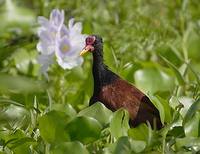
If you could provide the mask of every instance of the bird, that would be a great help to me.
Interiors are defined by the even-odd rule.
[[[80,56],[82,56],[86,53],[92,53],[93,57],[92,71],[94,83],[93,95],[91,97],[89,102],[89,106],[90,106],[97,102],[103,103],[107,108],[114,112],[121,108],[123,108],[127,110],[129,114],[129,123],[131,127],[135,127],[143,123],[150,124],[152,128],[159,129],[163,127],[158,109],[157,109],[146,95],[132,84],[127,82],[118,75],[110,70],[106,64],[104,64],[103,55],[103,39],[98,35],[88,35],[85,40],[85,46],[81,52],[80,51]]]

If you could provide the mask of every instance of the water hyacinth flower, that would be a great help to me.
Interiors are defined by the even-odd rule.
[[[83,63],[83,58],[79,56],[80,51],[83,49],[84,45],[85,38],[86,36],[81,34],[82,26],[80,22],[76,23],[74,23],[74,19],[70,19],[69,22],[68,26],[66,29],[65,35],[63,35],[60,32],[61,36],[56,45],[56,55],[58,64],[64,69],[70,69]]]
[[[64,24],[64,12],[63,10],[53,9],[50,15],[50,19],[48,20],[47,18],[43,17],[38,17],[38,22],[41,26],[38,30],[39,41],[37,45],[37,49],[40,53],[40,54],[38,58],[38,62],[42,65],[41,70],[43,73],[47,75],[46,72],[49,66],[49,65],[53,63],[53,58],[56,56],[57,61],[60,66],[64,69],[71,69],[82,64],[83,62],[83,58],[79,56],[79,53],[84,46],[85,35],[81,34],[82,29],[82,25],[80,22],[76,23],[75,24],[74,19],[70,19],[67,28]]]

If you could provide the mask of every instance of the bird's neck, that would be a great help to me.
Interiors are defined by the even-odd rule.
[[[98,53],[99,52],[94,52],[93,55],[93,66],[92,70],[94,82],[94,91],[98,91],[100,88],[101,86],[102,88],[103,80],[103,76],[105,76],[105,73],[106,67],[103,62],[103,56]]]
[[[92,69],[94,81],[94,93],[98,93],[103,86],[109,84],[115,80],[118,76],[109,70],[107,66],[105,65],[103,61],[103,57],[102,52],[98,52],[98,51],[93,53],[93,69]]]

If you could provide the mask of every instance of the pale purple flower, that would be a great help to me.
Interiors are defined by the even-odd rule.
[[[37,45],[37,50],[43,54],[48,55],[53,53],[54,51],[55,53],[55,46],[57,38],[60,32],[60,30],[63,26],[64,20],[64,10],[60,11],[56,9],[55,9],[51,12],[50,16],[50,20],[49,20],[44,17],[38,17],[38,22],[41,26],[38,31],[38,35],[40,39],[38,44]]]
[[[43,17],[38,17],[38,22],[41,26],[38,30],[39,41],[37,45],[37,49],[40,53],[38,60],[41,65],[42,65],[41,70],[44,74],[46,72],[50,64],[52,64],[54,55],[56,55],[56,58],[59,65],[64,69],[72,69],[72,68],[82,64],[83,62],[83,58],[79,56],[80,51],[81,51],[84,46],[85,35],[81,34],[82,29],[82,25],[80,22],[74,23],[74,19],[70,19],[67,28],[64,24],[64,10],[60,11],[56,9],[51,12],[49,21],[47,18]]]
[[[68,26],[66,29],[67,33],[61,37],[56,46],[56,55],[58,64],[64,69],[70,69],[77,66],[81,65],[83,62],[83,58],[79,56],[80,51],[83,49],[84,45],[84,41],[86,36],[81,34],[82,28],[82,26],[80,22],[74,24],[74,19],[70,19],[69,22]]]

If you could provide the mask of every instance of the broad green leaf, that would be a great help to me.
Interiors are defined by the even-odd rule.
[[[160,101],[156,96],[149,95],[149,97],[151,101],[159,111],[160,117],[162,124],[164,124],[165,120],[166,116],[165,118],[165,111],[164,107]]]
[[[140,153],[144,150],[146,146],[146,142],[142,141],[136,140],[131,139],[130,141],[131,145],[132,152],[133,151],[136,153]]]
[[[146,145],[145,148],[149,148],[153,147],[154,146],[158,146],[159,143],[160,145],[161,140],[161,136],[159,136],[159,134],[155,131],[152,130],[150,126],[148,128],[146,124],[140,124],[138,127],[129,129],[128,132],[128,136],[132,138],[133,140],[142,141],[143,141],[142,143],[143,145],[141,146],[144,148],[143,146]]]
[[[25,153],[29,153],[30,151],[30,147],[31,145],[35,145],[36,143],[35,139],[31,138],[32,137],[27,137],[25,132],[23,131],[24,130],[18,129],[14,131],[5,131],[7,132],[1,131],[0,136],[1,139],[4,139],[4,141],[2,145],[2,146],[7,147],[13,151],[14,153],[18,154]],[[4,134],[4,135],[2,134],[3,132]]]
[[[18,139],[13,142],[12,143],[11,149],[13,150],[15,154],[30,153],[31,149],[30,150],[30,146],[36,144],[36,142],[33,138],[27,137],[22,138]]]
[[[195,33],[197,32],[193,29],[190,31],[189,38],[187,41],[187,43],[188,53],[189,57],[197,61],[199,61],[200,57],[199,52],[200,46],[199,41],[200,43],[200,37],[198,33]]]
[[[24,107],[20,106],[17,106],[12,104],[10,105],[6,105],[0,106],[3,108],[0,108],[0,126],[8,127],[9,128],[11,124],[15,129],[20,128],[27,128],[28,124],[29,126],[30,118],[30,114]],[[0,103],[2,104],[5,102],[3,101],[1,102]]]
[[[200,149],[200,138],[190,137],[186,137],[184,138],[178,138],[177,137],[175,146],[177,151],[178,151],[182,148],[186,149],[191,150],[195,153],[199,151]]]
[[[33,64],[37,64],[36,63],[35,59],[37,54],[36,50],[30,51],[28,51],[24,48],[19,48],[12,54],[12,58],[14,59],[16,67],[20,73],[35,75],[35,76],[38,75],[39,70],[39,66],[37,65],[35,65]]]
[[[50,109],[58,111],[63,112],[67,115],[71,117],[75,117],[76,115],[76,110],[69,104],[52,104],[52,108]]]
[[[171,123],[172,117],[172,113],[170,112],[172,112],[170,107],[169,102],[162,98],[158,96],[157,97],[162,105],[163,105],[164,110],[165,114],[165,122],[169,123],[170,121]]]
[[[186,136],[189,137],[198,137],[200,135],[199,131],[200,133],[200,127],[199,129],[200,123],[200,113],[198,112],[196,112],[194,116],[188,121],[186,121],[188,122],[184,124],[184,128]]]
[[[123,136],[119,138],[115,144],[116,144],[115,147],[113,154],[131,154],[131,145],[129,141],[129,138],[125,136]]]
[[[176,76],[177,80],[180,85],[185,85],[185,81],[183,77],[179,71],[177,67],[176,69],[176,66],[175,66],[169,61],[164,57],[160,55],[160,57],[161,57],[164,62],[165,60],[165,62],[173,71]]]
[[[27,93],[40,92],[45,90],[46,86],[46,84],[45,83],[41,81],[37,81],[27,77],[21,76],[13,76],[6,74],[0,74],[0,91],[11,92],[22,92],[26,94]]]
[[[163,71],[155,67],[148,67],[150,68],[145,68],[137,70],[134,75],[135,83],[137,87],[147,93],[149,93],[153,94],[157,92],[167,91],[171,91],[173,89],[174,85],[174,83],[173,78]]]
[[[82,117],[77,117],[73,119],[73,120],[69,122],[65,128],[65,130],[68,134],[69,135],[71,140],[73,141],[77,140],[82,142],[86,144],[92,142],[96,140],[100,137],[101,128],[102,128],[101,124],[95,119],[94,118],[81,116]]]
[[[190,119],[194,116],[196,112],[200,110],[200,98],[194,102],[190,107],[187,112],[184,119],[183,123],[188,123],[186,122],[190,121]]]
[[[69,137],[65,130],[66,125],[70,118],[63,113],[64,112],[55,111],[51,111],[47,113],[39,118],[39,127],[40,133],[43,139],[48,142],[51,143],[55,143],[60,142],[69,141]]]
[[[115,112],[112,119],[110,123],[110,128],[111,134],[113,137],[118,138],[122,136],[127,136],[127,132],[130,127],[129,126],[129,115],[127,111],[123,109],[119,109],[119,110]]]
[[[83,145],[83,144],[77,141],[73,142],[64,142],[60,144],[55,145],[50,151],[50,154],[89,154],[87,150]]]
[[[78,113],[78,116],[85,116],[95,118],[97,120],[104,126],[110,122],[112,117],[112,111],[111,111],[105,107],[102,103],[98,102],[89,107],[84,109]]]
[[[132,128],[128,130],[128,136],[132,138],[133,140],[137,140],[144,141],[146,142],[148,138],[148,128],[146,124],[140,124],[138,127]]]

